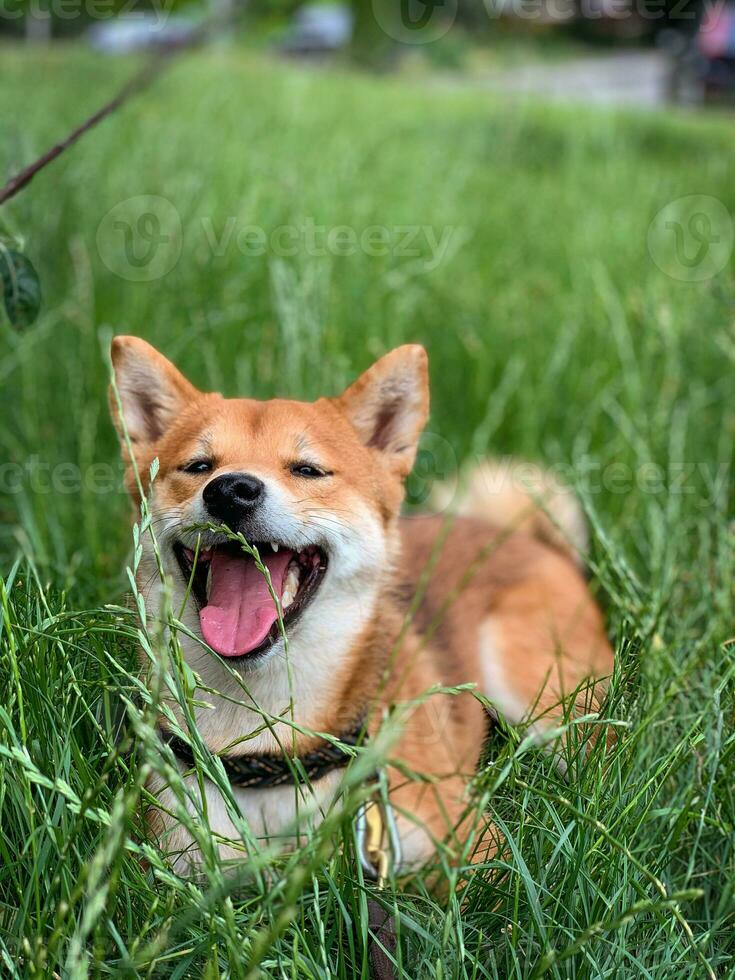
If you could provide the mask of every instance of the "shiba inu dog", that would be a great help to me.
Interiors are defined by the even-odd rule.
[[[341,738],[367,722],[368,733],[379,726],[384,712],[397,704],[411,704],[390,755],[401,768],[388,767],[389,791],[407,868],[431,858],[437,844],[459,832],[467,806],[467,786],[476,769],[487,730],[487,709],[471,692],[426,696],[431,690],[472,683],[509,722],[520,722],[533,710],[538,731],[558,724],[563,704],[587,677],[598,679],[586,692],[598,704],[614,662],[602,618],[578,565],[585,532],[581,511],[570,492],[539,470],[531,470],[533,494],[489,462],[474,469],[454,517],[400,518],[405,480],[411,470],[429,410],[427,355],[421,346],[405,345],[385,355],[339,396],[308,403],[277,399],[264,402],[200,392],[152,346],[134,337],[116,337],[111,350],[118,394],[110,402],[127,460],[127,483],[134,500],[139,496],[134,463],[149,502],[163,566],[185,629],[179,637],[185,659],[205,690],[195,711],[196,728],[208,749],[245,768],[274,763],[286,753],[321,760],[309,784],[254,781],[233,785],[234,797],[256,836],[274,837],[293,832],[297,805],[313,819],[333,803],[343,772],[325,759],[323,732]],[[165,785],[151,786],[162,804],[153,824],[177,869],[196,865],[198,857]],[[216,787],[204,780],[208,818],[224,857],[242,858],[237,833]],[[137,582],[150,616],[160,615],[160,578],[152,541],[144,534]],[[262,564],[219,529],[222,524],[256,548]],[[146,476],[156,457],[160,467],[152,485]],[[179,762],[182,774],[188,770],[185,750]]]

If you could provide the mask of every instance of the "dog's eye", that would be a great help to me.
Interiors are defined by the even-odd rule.
[[[296,476],[311,478],[326,477],[328,473],[313,465],[304,463],[300,463],[296,464],[293,464],[290,468],[291,473]]]
[[[182,472],[193,474],[201,474],[211,472],[213,465],[210,460],[195,460],[181,467],[180,468]]]

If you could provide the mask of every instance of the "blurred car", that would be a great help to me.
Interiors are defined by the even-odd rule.
[[[735,2],[722,2],[703,10],[701,20],[692,34],[668,29],[660,34],[659,43],[668,51],[672,59],[671,76],[671,96],[674,101],[687,104],[717,101],[735,101]]]
[[[298,9],[295,14],[291,25],[280,47],[285,53],[299,55],[322,54],[336,51],[346,46],[351,41],[353,26],[353,14],[348,6],[340,4],[307,4]]]
[[[705,98],[717,98],[728,95],[735,95],[735,3],[722,3],[709,8],[704,14],[697,37],[697,45],[701,60],[701,79]]]
[[[126,54],[135,51],[176,46],[186,42],[197,29],[197,24],[192,20],[182,17],[138,13],[120,16],[108,21],[98,23],[89,28],[87,36],[92,47],[107,54]]]

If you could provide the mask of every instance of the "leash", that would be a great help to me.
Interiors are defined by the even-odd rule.
[[[401,863],[401,846],[394,813],[379,775],[373,780],[373,789],[370,797],[359,808],[356,820],[356,839],[358,855],[363,870],[375,883],[378,892],[383,892],[388,875],[397,873]],[[382,907],[375,897],[369,895],[367,899],[369,938],[368,947],[372,975],[375,980],[395,980],[396,975],[394,963],[397,946],[394,913]]]
[[[346,767],[352,756],[345,748],[365,742],[365,726],[362,720],[354,729],[340,737],[341,745],[325,741],[317,748],[301,756],[289,757],[284,754],[222,755],[218,757],[232,786],[240,788],[261,789],[311,783],[337,769]],[[378,893],[383,891],[389,875],[397,872],[401,863],[401,845],[395,818],[381,774],[377,773],[371,781],[371,794],[358,808],[355,828],[358,857],[364,872],[375,884]],[[394,914],[380,904],[375,897],[368,895],[368,950],[373,980],[395,980],[396,974],[394,965],[397,943]],[[188,768],[193,768],[197,762],[190,743],[160,725],[158,729],[162,741],[170,747],[174,755]]]

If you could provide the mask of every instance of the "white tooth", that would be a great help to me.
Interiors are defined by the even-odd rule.
[[[209,602],[211,592],[212,582],[212,567],[210,562],[210,564],[207,571],[207,575],[205,592],[207,600]]]
[[[273,551],[277,553],[279,549],[279,545],[275,542],[271,542],[270,545]]]
[[[287,608],[293,601],[298,590],[300,579],[299,568],[295,565],[290,565],[284,584],[284,587],[281,600],[281,605],[283,609]]]

